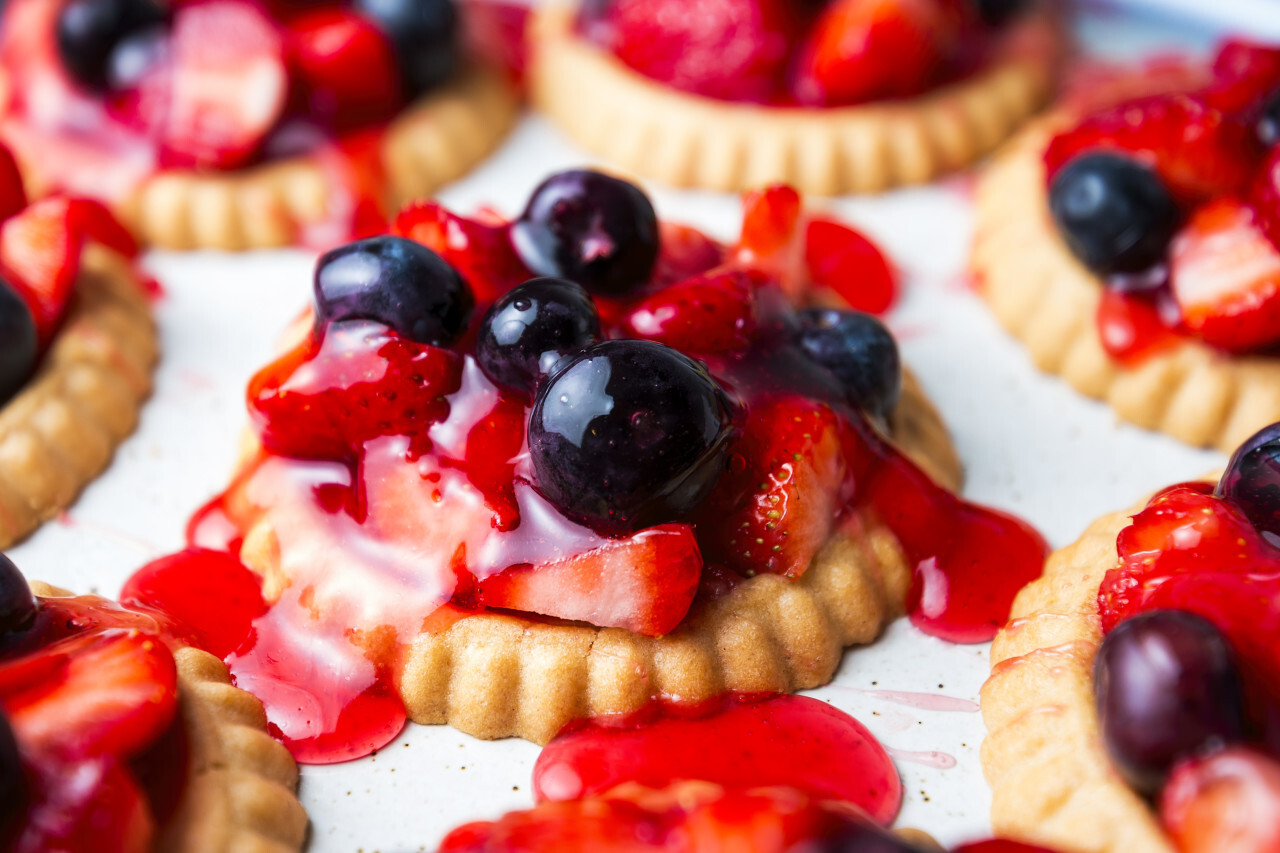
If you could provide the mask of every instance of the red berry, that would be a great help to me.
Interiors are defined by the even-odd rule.
[[[1159,805],[1161,821],[1181,853],[1217,853],[1228,850],[1238,853],[1275,853],[1280,850],[1280,823],[1275,818],[1280,812],[1280,765],[1273,758],[1251,750],[1237,747],[1206,757],[1193,758],[1176,768],[1161,797]]]
[[[897,296],[896,274],[881,250],[870,240],[855,230],[835,221],[815,218],[808,224],[805,241],[805,258],[812,286],[832,291],[852,309],[881,315],[892,306]]]
[[[71,297],[79,266],[79,253],[83,240],[79,229],[74,227],[73,212],[77,203],[64,198],[54,197],[36,203],[0,223],[0,267],[4,277],[25,300],[32,313],[41,345],[47,345],[57,331]]]
[[[657,341],[684,352],[695,354],[719,354],[741,351],[749,345],[756,330],[755,290],[768,279],[763,273],[747,269],[730,268],[691,278],[663,289],[639,304],[625,319],[626,335]]]
[[[322,119],[341,129],[391,118],[402,102],[401,74],[392,45],[374,23],[350,10],[335,8],[322,8],[297,17],[289,22],[291,57],[296,80],[305,88],[309,115]]]
[[[397,217],[392,227],[392,233],[415,240],[436,252],[460,273],[470,286],[477,302],[483,304],[534,276],[514,252],[506,224],[492,224],[455,215],[435,202],[421,202],[405,208]]]
[[[1258,224],[1276,246],[1280,248],[1280,145],[1273,149],[1256,176],[1249,199],[1250,204],[1256,212]]]
[[[29,808],[31,814],[40,819],[27,821],[10,849],[15,853],[44,853],[49,850],[64,853],[145,853],[152,850],[156,826],[147,797],[125,765],[107,755],[73,761],[44,754],[33,769],[38,778]]]
[[[1184,337],[1165,323],[1157,305],[1149,299],[1104,287],[1100,294],[1096,317],[1097,328],[1103,347],[1112,358],[1126,366],[1136,366],[1149,357],[1178,345],[1183,341]]]
[[[13,156],[7,148],[0,146],[0,219],[5,219],[19,213],[27,204],[27,199],[21,173]]]
[[[1254,109],[1280,86],[1280,50],[1274,46],[1230,38],[1222,44],[1213,63],[1214,80],[1205,96],[1213,106],[1227,112],[1239,112]]]

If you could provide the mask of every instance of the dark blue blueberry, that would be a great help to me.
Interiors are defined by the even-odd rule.
[[[1174,610],[1155,610],[1124,620],[1102,643],[1095,666],[1095,688],[1102,738],[1114,765],[1134,789],[1147,796],[1159,792],[1176,761],[1244,739],[1246,732],[1242,683],[1231,647],[1216,627],[1196,615]]]
[[[24,576],[7,556],[0,554],[0,635],[24,630],[33,624],[37,611],[37,603]]]
[[[1084,265],[1099,275],[1140,272],[1162,261],[1179,221],[1178,209],[1168,190],[1154,170],[1129,157],[1106,153],[1093,153],[1080,156],[1069,162],[1054,178],[1050,187],[1049,202],[1052,215],[1067,246]]]
[[[974,0],[975,11],[982,22],[991,27],[1001,27],[1025,10],[1029,4],[1029,0]]]
[[[425,344],[445,347],[455,341],[465,328],[474,306],[474,298],[467,284],[455,270],[437,254],[418,243],[400,237],[384,236],[359,241],[337,248],[320,258],[315,276],[314,289],[317,320],[322,324],[349,319],[368,319],[383,323],[407,338]]]
[[[670,348],[654,342],[627,339],[597,343],[563,362],[537,392],[527,434],[539,490],[569,517],[606,533],[623,533],[685,517],[710,492],[723,469],[730,438],[734,432],[732,408],[725,394],[701,364]]]
[[[901,838],[879,827],[853,818],[832,816],[830,820],[831,825],[822,832],[821,837],[799,848],[795,848],[789,853],[800,853],[801,848],[809,853],[922,853],[921,849]]]
[[[33,317],[26,303],[7,283],[0,280],[0,403],[7,401],[21,389],[31,375],[37,359],[38,347],[37,333]]]
[[[824,368],[840,381],[851,404],[876,417],[887,418],[898,401],[901,388],[901,364],[896,342],[887,327],[872,315],[860,312],[823,309],[810,309],[799,312],[799,344],[811,360]]]
[[[113,71],[118,50],[134,51],[140,44],[153,40],[155,33],[167,31],[172,14],[166,5],[149,0],[71,0],[61,8],[56,25],[56,40],[61,62],[71,76],[88,88],[101,91],[109,88],[115,75]]]
[[[356,9],[379,26],[392,41],[410,95],[428,91],[442,83],[452,75],[458,63],[459,55],[457,43],[458,17],[453,0],[355,0]]]
[[[535,190],[524,213],[511,225],[512,243],[525,264],[537,274],[574,280],[596,294],[623,295],[648,281],[659,252],[658,220],[648,197],[631,183],[593,171],[579,170],[554,174]]]
[[[475,356],[482,369],[495,383],[514,390],[532,392],[541,377],[547,375],[563,356],[598,340],[602,334],[599,317],[590,295],[580,285],[563,279],[537,278],[517,286],[496,301],[485,316],[476,345]]]
[[[1280,89],[1277,89],[1268,99],[1265,103],[1256,126],[1257,135],[1264,147],[1270,148],[1280,144]]]
[[[1255,527],[1280,543],[1280,424],[1274,424],[1261,430],[1245,442],[1236,450],[1218,484],[1215,494],[1230,501],[1244,512]]]
[[[27,802],[27,785],[14,732],[7,714],[0,710],[0,831],[9,827],[21,814]]]

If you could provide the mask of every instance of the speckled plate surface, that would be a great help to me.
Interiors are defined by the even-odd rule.
[[[1021,346],[1008,338],[962,277],[970,235],[969,180],[961,176],[944,184],[832,205],[882,243],[904,269],[907,296],[890,317],[908,361],[945,417],[967,466],[967,496],[1020,513],[1038,525],[1056,547],[1074,540],[1094,517],[1164,485],[1225,464],[1221,454],[1191,450],[1161,436],[1118,424],[1109,409],[1034,371]],[[154,253],[145,264],[164,281],[169,295],[156,306],[166,355],[138,433],[123,445],[112,468],[88,489],[72,510],[11,553],[28,574],[71,588],[114,595],[130,572],[151,557],[180,548],[186,517],[226,483],[244,421],[243,392],[251,373],[270,358],[277,336],[309,298],[313,256],[297,251],[240,255]],[[987,673],[987,646],[947,646],[898,621],[879,643],[848,654],[833,685],[812,693],[859,717],[896,756],[907,794],[899,824],[925,828],[948,844],[987,833],[989,797],[977,755],[984,731],[975,700]],[[304,768],[300,796],[312,815],[311,851],[431,851],[452,825],[530,804],[529,779],[538,748],[524,741],[480,742],[447,727],[412,727],[375,757],[344,765]],[[590,161],[538,118],[526,120],[492,161],[442,194],[443,201],[463,211],[487,203],[514,214],[545,173]],[[1150,21],[1093,17],[1079,25],[1090,51],[1129,58],[1138,50],[1201,45],[1196,36]],[[724,238],[736,233],[740,204],[731,195],[653,191],[660,216],[696,224]]]

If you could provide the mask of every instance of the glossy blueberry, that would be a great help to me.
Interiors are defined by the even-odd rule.
[[[0,279],[0,403],[7,401],[22,388],[34,369],[38,351],[37,332],[32,314],[24,300],[5,282]]]
[[[1280,541],[1280,424],[1274,424],[1261,430],[1246,441],[1236,450],[1218,484],[1215,494],[1230,501],[1242,510],[1256,527],[1274,541]]]
[[[563,362],[537,392],[527,434],[538,488],[569,517],[606,533],[622,533],[682,518],[707,496],[723,469],[730,438],[733,433],[731,403],[703,366],[679,352],[654,342],[627,339],[596,343]]]
[[[1270,148],[1280,144],[1280,89],[1277,89],[1268,99],[1265,103],[1256,126],[1256,131],[1258,138],[1265,147]]]
[[[1178,224],[1178,209],[1170,194],[1155,171],[1129,157],[1106,153],[1093,153],[1079,156],[1067,164],[1054,178],[1050,187],[1049,201],[1051,213],[1068,247],[1084,265],[1097,274],[1133,273],[1145,270],[1164,259],[1170,241]]]
[[[1230,645],[1214,626],[1198,616],[1172,609],[1146,612],[1123,622],[1103,641],[1095,666],[1095,690],[1103,742],[1115,766],[1133,788],[1146,796],[1158,793],[1177,760],[1243,739],[1245,728],[1241,680]]]
[[[532,392],[541,377],[549,373],[563,356],[598,340],[601,336],[600,320],[592,298],[580,285],[563,279],[537,278],[517,286],[496,301],[485,316],[476,345],[475,356],[482,369],[495,383],[514,390]]]
[[[7,556],[0,554],[0,634],[25,630],[33,623],[37,612],[37,603],[24,576]]]
[[[1027,8],[1029,4],[1028,0],[974,0],[975,11],[982,22],[992,27],[1000,27],[1007,23]]]
[[[150,0],[70,0],[59,12],[56,27],[56,41],[61,62],[70,75],[85,86],[95,90],[106,90],[113,83],[113,69],[118,51],[133,52],[141,43],[153,41],[155,33],[167,31],[172,14],[166,5]]]
[[[21,762],[15,735],[7,714],[0,710],[0,831],[8,827],[21,813],[27,799],[27,785]]]
[[[851,403],[871,415],[885,419],[896,405],[901,389],[901,364],[896,342],[886,327],[872,315],[860,312],[823,309],[810,309],[799,312],[799,344],[811,360],[824,368],[841,382]]]
[[[590,170],[575,170],[552,175],[535,190],[524,213],[511,225],[513,245],[525,264],[537,274],[574,280],[596,294],[623,295],[648,281],[659,252],[658,220],[650,201],[640,189],[625,181]]]
[[[474,307],[474,298],[467,284],[455,270],[437,254],[416,242],[395,236],[382,236],[359,241],[337,248],[320,258],[313,283],[317,320],[321,324],[355,318],[374,320],[389,326],[402,336],[421,343],[439,346],[450,345],[464,330]]]
[[[410,94],[425,92],[439,85],[452,75],[458,63],[457,33],[458,29],[458,16],[453,0],[356,0],[355,6],[358,11],[379,25],[391,40]]]

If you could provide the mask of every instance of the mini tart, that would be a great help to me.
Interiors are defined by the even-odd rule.
[[[296,243],[300,229],[321,224],[334,214],[333,205],[342,192],[339,175],[315,154],[295,156],[229,172],[168,169],[156,173],[116,206],[114,211],[143,243],[163,248],[243,250],[287,246]],[[477,64],[463,68],[452,81],[407,106],[386,128],[379,145],[384,182],[383,209],[395,210],[411,199],[430,194],[443,185],[462,176],[493,152],[514,124],[518,113],[518,97],[512,85],[495,69]],[[41,175],[25,157],[27,191],[35,198],[47,192],[57,175]]]
[[[1108,403],[1123,420],[1171,435],[1191,445],[1213,447],[1229,453],[1260,428],[1280,419],[1280,360],[1272,356],[1230,356],[1188,337],[1128,368],[1105,352],[1095,319],[1104,284],[1069,252],[1049,214],[1043,155],[1053,135],[1072,122],[1073,111],[1061,109],[1025,130],[1003,150],[980,180],[976,200],[976,229],[971,263],[979,289],[1000,322],[1025,345],[1034,364],[1041,370],[1058,375],[1079,392]]]
[[[901,185],[922,183],[968,165],[992,149],[1047,101],[1053,89],[1059,57],[1061,31],[1049,13],[1039,13],[1011,26],[1022,28],[1011,41],[1035,44],[1035,50],[1011,50],[971,77],[912,99],[826,109],[769,107],[720,101],[680,92],[636,73],[615,58],[573,34],[573,10],[556,5],[540,11],[533,22],[533,56],[530,78],[533,101],[577,143],[625,170],[670,184],[734,192],[774,182],[786,182],[807,193],[825,195],[877,192]]]
[[[108,249],[94,244],[84,249],[74,297],[63,325],[26,386],[0,410],[0,548],[8,548],[69,505],[84,487],[107,466],[115,449],[135,429],[141,404],[151,392],[151,372],[158,358],[158,340],[148,301],[128,260]]]
[[[988,732],[981,754],[986,777],[993,790],[992,821],[995,832],[1075,853],[1173,853],[1174,847],[1163,833],[1156,815],[1112,767],[1100,739],[1094,689],[1094,662],[1103,638],[1097,602],[1103,576],[1118,564],[1117,537],[1146,502],[1131,509],[1107,515],[1095,521],[1075,543],[1050,555],[1042,578],[1027,586],[1016,598],[1009,623],[996,638],[991,651],[992,673],[981,692],[981,705]]]
[[[788,692],[820,686],[831,680],[845,647],[873,642],[889,622],[903,614],[912,571],[892,533],[875,519],[863,513],[861,537],[834,534],[799,581],[761,573],[700,608],[698,603],[674,633],[653,639],[624,630],[499,614],[468,615],[440,633],[421,632],[406,651],[398,687],[410,719],[421,724],[447,724],[474,736],[487,739],[517,736],[544,745],[567,723],[579,717],[631,712],[661,695],[695,703],[726,692]],[[917,464],[949,489],[958,489],[962,476],[959,460],[941,418],[911,375],[906,373],[902,396],[890,422],[894,442]],[[279,566],[279,546],[269,522],[262,520],[247,531],[239,558],[264,577],[267,590],[289,585]]]
[[[185,793],[177,812],[158,833],[155,850],[188,853],[218,853],[236,851],[282,853],[301,850],[306,835],[307,815],[295,795],[298,782],[298,768],[286,749],[267,733],[267,721],[260,701],[232,685],[225,665],[212,655],[188,646],[174,651],[179,687],[179,710],[188,739],[189,756]],[[32,582],[32,593],[43,598],[74,597],[71,592],[39,582]]]

